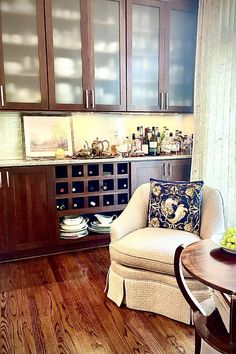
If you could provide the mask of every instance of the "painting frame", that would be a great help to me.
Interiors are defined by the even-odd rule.
[[[62,148],[67,156],[73,156],[73,148],[72,125],[72,119],[71,115],[58,116],[54,115],[53,116],[49,115],[42,116],[40,115],[30,115],[22,114],[23,133],[25,146],[25,158],[32,158],[55,157],[55,153],[58,148]]]

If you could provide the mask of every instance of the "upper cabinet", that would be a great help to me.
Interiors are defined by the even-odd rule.
[[[194,83],[195,61],[196,32],[197,30],[197,14],[196,1],[194,7],[189,0],[187,3],[170,2],[166,4],[166,15],[165,52],[165,67],[164,71],[166,76],[164,82],[164,110],[175,112],[193,112]]]
[[[48,105],[46,62],[44,11],[44,3],[40,0],[16,0],[12,1],[2,0],[0,3],[0,109],[16,109],[20,110],[27,109],[46,109]]]
[[[126,110],[125,93],[125,5],[124,0],[50,0],[45,2],[46,8],[46,14],[48,61],[49,91],[49,104],[51,109],[63,109],[91,111],[122,110]]]
[[[164,37],[161,32],[163,28],[164,8],[164,3],[160,1],[150,0],[128,0],[127,3],[127,87],[127,107],[129,111],[137,110],[138,111],[159,111],[161,108],[161,102],[160,95],[163,84],[163,72],[160,68],[164,65],[163,61],[164,47]]]
[[[115,111],[192,112],[193,108],[194,69],[197,14],[197,0],[44,0],[0,0],[0,109],[30,110],[105,111]]]
[[[196,2],[186,1],[175,1],[171,2],[167,1],[145,0],[127,0],[127,98],[127,110],[132,111],[180,112],[193,112],[193,96],[195,51],[197,16]]]

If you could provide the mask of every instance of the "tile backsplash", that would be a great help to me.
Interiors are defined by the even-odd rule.
[[[89,144],[97,137],[101,140],[107,139],[108,141],[113,142],[115,135],[121,141],[127,136],[131,137],[131,133],[136,133],[136,128],[141,125],[145,127],[154,126],[158,126],[162,130],[163,126],[167,126],[173,132],[177,129],[182,130],[184,134],[189,134],[193,133],[194,126],[194,120],[193,115],[180,115],[174,114],[172,115],[138,114],[99,113],[72,113],[74,145],[74,151],[76,152],[83,147],[85,140],[87,140]],[[0,159],[22,159],[24,156],[24,148],[21,119],[19,113],[7,113],[0,113]]]
[[[0,159],[23,159],[23,147],[22,128],[21,121],[20,117],[18,113],[0,113]]]

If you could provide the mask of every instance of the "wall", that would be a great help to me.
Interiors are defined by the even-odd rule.
[[[131,137],[131,134],[136,132],[136,128],[141,125],[145,127],[158,126],[161,131],[163,126],[167,126],[173,132],[177,129],[182,130],[184,134],[193,134],[193,115],[171,115],[139,114],[126,114],[104,113],[73,113],[72,117],[74,138],[74,150],[77,151],[83,147],[85,140],[87,140],[89,144],[97,137],[101,140],[106,139],[110,141],[110,142],[114,140],[114,136],[118,134],[118,139],[121,141],[127,136]],[[22,159],[24,155],[21,118],[19,113],[0,113],[0,159]]]

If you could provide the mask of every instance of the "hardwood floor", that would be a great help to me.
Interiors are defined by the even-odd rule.
[[[158,315],[118,307],[106,297],[104,290],[106,275],[109,265],[109,256],[107,247],[86,251],[82,251],[0,264],[0,281],[1,325],[0,354],[10,353],[23,354],[27,353],[68,354],[80,353],[84,354],[97,353],[142,353],[189,354],[194,353],[194,333],[193,328]]]

